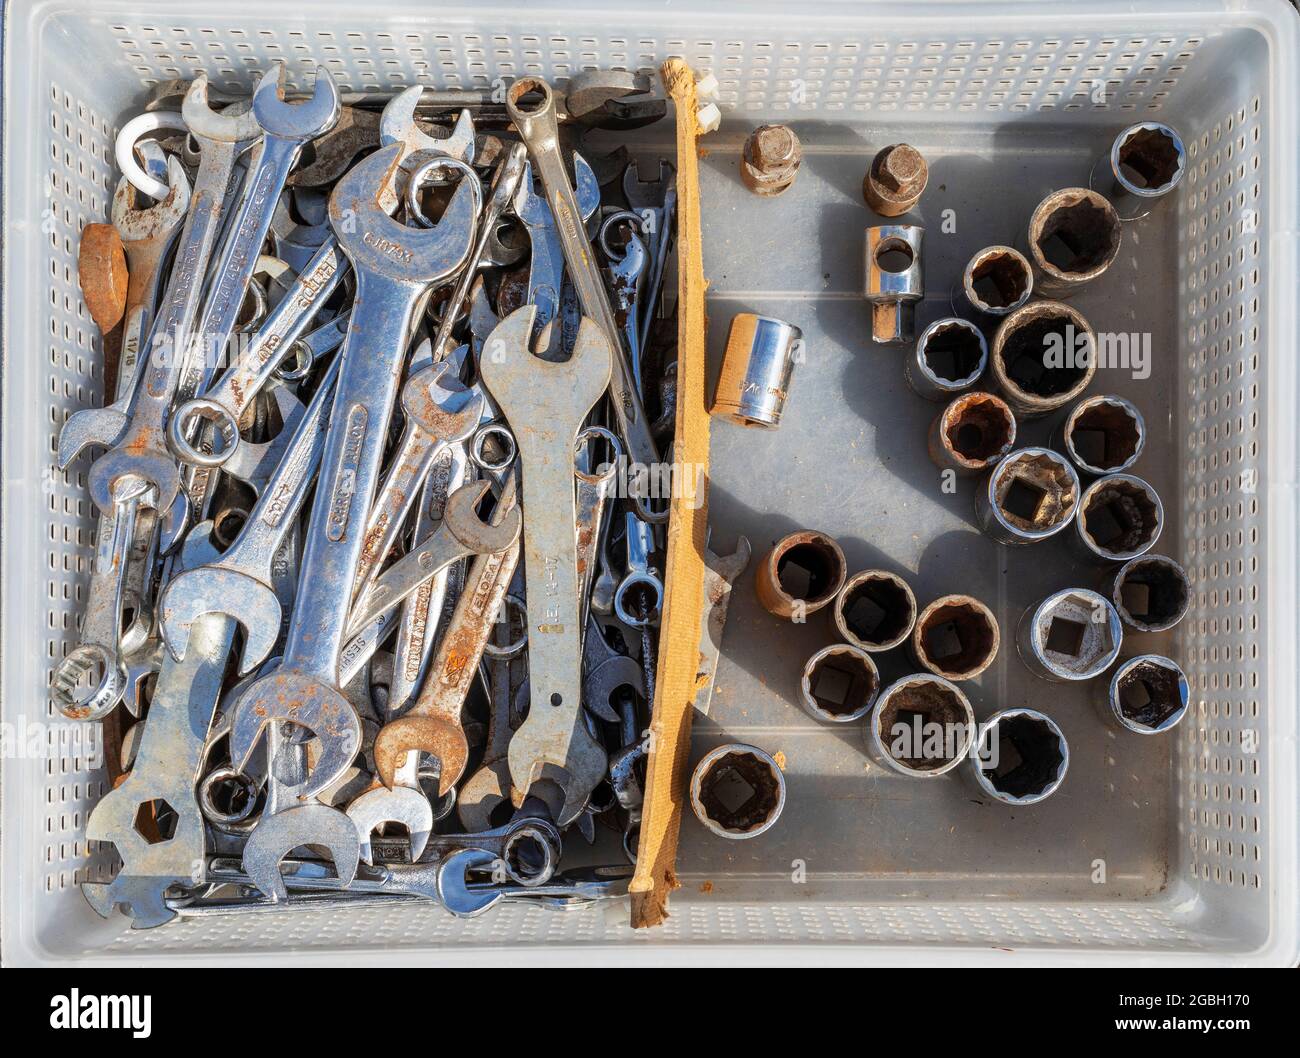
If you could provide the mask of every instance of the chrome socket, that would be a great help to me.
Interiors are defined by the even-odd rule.
[[[758,563],[755,574],[755,586],[760,603],[774,616],[802,620],[806,615],[822,608],[834,599],[844,584],[847,573],[846,561],[842,550],[832,538],[815,531],[799,531],[782,538]]]
[[[739,313],[732,319],[715,397],[710,413],[742,426],[778,428],[788,395],[794,366],[799,355],[802,335],[798,327],[775,318],[751,313]]]
[[[944,595],[929,604],[918,617],[908,644],[911,659],[924,670],[954,681],[973,679],[986,670],[996,657],[1001,642],[998,621],[988,606],[971,596],[962,594]]]
[[[975,717],[970,703],[962,691],[951,681],[932,674],[913,674],[897,680],[882,692],[866,726],[866,748],[872,761],[899,774],[915,778],[933,778],[946,774],[960,765],[967,755],[975,737]]]
[[[1147,654],[1124,659],[1101,691],[1102,714],[1111,725],[1142,735],[1158,734],[1174,728],[1186,714],[1190,696],[1188,680],[1179,665],[1162,655]]]
[[[1025,305],[1033,291],[1033,273],[1030,263],[1020,251],[1006,245],[994,245],[977,251],[967,263],[961,278],[961,293],[967,305],[976,312],[993,317],[1005,316]]]
[[[1012,451],[997,463],[975,494],[976,522],[985,534],[1004,544],[1019,546],[1041,541],[1062,531],[1074,520],[1079,500],[1080,486],[1077,475],[1066,459],[1048,448],[1029,447]]]
[[[1129,474],[1114,474],[1095,480],[1083,493],[1079,501],[1075,537],[1081,554],[1092,561],[1125,562],[1147,552],[1158,540],[1163,524],[1163,506],[1157,493],[1146,481]]]
[[[1051,446],[1067,454],[1082,475],[1097,477],[1126,471],[1138,460],[1146,443],[1145,422],[1139,410],[1129,401],[1114,395],[1096,395],[1084,399],[1075,404],[1053,433]]]
[[[1022,307],[1004,318],[996,331],[990,353],[990,364],[995,386],[1018,416],[1028,418],[1042,416],[1066,405],[1080,396],[1094,378],[1096,365],[1096,337],[1086,318],[1074,308],[1057,301],[1040,301]]]
[[[1042,200],[1031,215],[1028,231],[1028,255],[1034,275],[1034,288],[1040,295],[1057,299],[1070,297],[1103,274],[1117,257],[1122,237],[1122,226],[1116,210],[1104,196],[1086,188],[1073,187],[1055,191]]]
[[[1158,199],[1170,193],[1182,180],[1187,168],[1187,153],[1180,136],[1168,125],[1157,122],[1139,122],[1124,129],[1116,136],[1109,150],[1094,163],[1092,183],[1106,191],[1121,220],[1135,220],[1147,215]]]
[[[815,653],[804,666],[800,684],[800,705],[814,719],[828,723],[843,724],[858,721],[867,715],[875,704],[880,688],[880,676],[874,661],[866,651],[848,644],[833,644]]]
[[[1085,589],[1066,589],[1055,593],[1024,611],[1017,630],[1017,645],[1020,656],[1027,668],[1036,675],[1051,682],[1069,682],[1091,679],[1103,673],[1118,656],[1122,642],[1122,627],[1116,610],[1101,594]]]
[[[786,798],[785,780],[780,768],[769,754],[751,745],[731,743],[716,748],[702,758],[693,772],[690,784],[690,803],[695,816],[706,828],[719,837],[734,840],[755,838],[772,827],[782,812]]]
[[[900,576],[884,570],[866,570],[855,574],[845,582],[835,599],[832,614],[837,629],[846,642],[866,652],[879,652],[891,649],[906,641],[913,629],[917,615],[917,603],[912,589]]]
[[[864,295],[872,310],[872,340],[879,344],[892,344],[912,341],[915,329],[915,305],[923,296],[922,247],[923,227],[910,225],[886,225],[866,228],[864,260]]]
[[[1055,721],[1041,712],[1026,708],[999,710],[982,725],[976,743],[968,759],[967,772],[980,796],[1000,803],[1019,806],[1037,803],[1047,798],[1059,788],[1068,770],[1069,752],[1066,738]]]
[[[928,449],[932,461],[942,469],[950,469],[960,476],[971,476],[985,471],[1013,449],[1016,437],[1016,420],[1008,405],[1000,398],[988,393],[973,392],[956,398],[934,419],[929,430]]]
[[[1192,588],[1188,574],[1180,564],[1165,555],[1146,554],[1130,560],[1111,576],[1106,577],[1104,591],[1111,600],[1125,625],[1139,632],[1156,632],[1171,629],[1181,622],[1190,607]]]
[[[957,317],[948,317],[933,322],[923,331],[914,348],[904,361],[904,372],[907,383],[918,396],[934,402],[943,402],[975,385],[988,365],[988,345],[983,333],[972,323]]]

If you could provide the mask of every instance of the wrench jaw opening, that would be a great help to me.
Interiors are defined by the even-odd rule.
[[[505,757],[483,765],[462,784],[458,792],[457,811],[463,828],[471,834],[494,828],[493,815],[502,805],[512,805],[512,791],[509,764]]]
[[[95,446],[111,448],[123,437],[129,425],[130,419],[126,412],[111,406],[99,408],[87,408],[76,411],[65,422],[59,437],[57,459],[59,468],[64,469],[89,448]]]
[[[165,896],[167,889],[178,883],[188,883],[189,879],[153,879],[119,875],[112,883],[97,883],[85,882],[81,884],[83,896],[95,912],[107,920],[119,906],[132,919],[132,929],[148,929],[167,924],[176,916],[176,911],[168,905]]]
[[[304,673],[280,670],[255,682],[240,697],[233,709],[229,742],[232,764],[241,771],[246,770],[259,739],[269,722],[282,721],[305,728],[320,740],[321,754],[302,784],[282,787],[286,801],[294,799],[307,802],[340,780],[362,746],[362,726],[357,712],[341,692]]]
[[[183,222],[189,206],[192,188],[178,157],[169,156],[167,162],[169,193],[165,198],[146,208],[138,208],[133,205],[138,195],[133,185],[124,177],[119,181],[111,206],[111,222],[123,239],[124,244],[152,239],[161,233],[173,231]]]
[[[97,644],[83,643],[74,648],[55,668],[52,679],[52,699],[62,715],[73,721],[92,722],[100,720],[109,715],[125,695],[127,684],[126,668],[116,653]],[[99,674],[90,686],[86,686],[87,677]]]
[[[251,833],[245,846],[241,862],[242,870],[263,894],[275,902],[286,902],[288,894],[280,868],[281,861],[293,850],[303,845],[320,846],[327,850],[333,862],[340,887],[346,887],[355,879],[360,858],[360,841],[355,823],[345,815],[322,804],[304,804],[287,809],[263,819]]]
[[[489,887],[475,888],[470,885],[469,876],[472,872],[492,872],[496,859],[495,854],[485,850],[470,848],[450,854],[440,867],[437,878],[437,893],[439,901],[448,912],[457,917],[471,918],[482,914],[503,898],[503,891]]]
[[[449,157],[472,164],[475,157],[475,128],[471,113],[467,108],[461,110],[449,135],[441,138],[429,134],[420,127],[416,118],[416,109],[425,90],[424,85],[413,85],[397,95],[385,105],[379,124],[380,143],[385,146],[402,144],[407,154],[423,150],[435,150]]]
[[[463,728],[449,719],[436,716],[408,715],[389,722],[381,729],[376,737],[373,749],[377,776],[386,788],[393,790],[397,771],[405,761],[409,752],[424,752],[436,757],[440,763],[439,782],[439,797],[445,796],[462,776],[468,761],[470,747]]]
[[[254,140],[261,134],[261,129],[250,108],[242,102],[233,104],[219,112],[212,109],[209,102],[209,86],[207,73],[199,73],[182,99],[181,112],[186,125],[197,138],[232,144]]]
[[[410,228],[389,217],[378,204],[379,193],[393,181],[403,155],[403,146],[397,144],[377,151],[352,168],[337,185],[330,199],[329,218],[341,246],[352,262],[359,281],[353,314],[355,318],[364,293],[363,277],[368,273],[405,284],[417,283],[426,290],[455,272],[464,262],[471,248],[475,229],[474,197],[466,180],[459,182],[440,220],[431,228]]]
[[[340,101],[337,88],[328,72],[321,66],[316,67],[313,93],[310,99],[297,103],[289,103],[282,97],[286,70],[285,64],[281,60],[263,74],[253,92],[251,112],[261,130],[269,135],[295,139],[310,139],[328,131],[337,123],[340,111]]]
[[[178,574],[165,588],[159,607],[161,633],[170,653],[178,661],[183,660],[192,624],[204,614],[217,613],[226,615],[239,624],[245,636],[237,675],[244,676],[261,664],[275,648],[282,620],[282,606],[273,589],[242,573],[215,566],[206,566]]]
[[[123,479],[134,477],[147,483],[148,489],[140,504],[162,512],[168,511],[181,491],[182,479],[178,464],[169,454],[150,450],[133,450],[129,448],[115,448],[103,454],[91,466],[87,479],[87,489],[92,500],[105,516],[111,516],[115,503],[115,496]]]
[[[435,821],[432,807],[421,790],[405,786],[386,787],[379,784],[357,797],[345,810],[355,826],[359,837],[360,860],[368,865],[373,865],[371,837],[376,830],[395,824],[405,828],[409,834],[411,862],[418,861],[427,844]]]

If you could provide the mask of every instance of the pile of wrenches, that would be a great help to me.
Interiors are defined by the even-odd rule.
[[[475,915],[506,899],[566,909],[623,893],[635,860],[663,586],[656,568],[668,514],[667,497],[652,495],[661,445],[672,443],[675,329],[663,290],[674,225],[673,167],[663,160],[649,181],[626,150],[588,149],[589,130],[633,128],[664,116],[664,102],[641,77],[598,71],[570,79],[563,95],[539,79],[518,80],[501,92],[433,92],[416,86],[395,95],[343,96],[322,67],[309,94],[286,95],[282,66],[263,73],[250,98],[218,96],[205,79],[162,85],[118,152],[124,169],[111,212],[130,270],[114,388],[103,407],[74,412],[59,436],[62,467],[97,445],[87,478],[99,525],[77,643],[51,674],[52,700],[68,719],[102,723],[111,787],[89,815],[87,839],[113,844],[122,862],[113,882],[82,885],[98,912],[125,909],[139,928],[191,915],[433,899],[456,915]]]

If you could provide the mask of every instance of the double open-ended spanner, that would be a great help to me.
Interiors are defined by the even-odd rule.
[[[559,141],[554,96],[549,85],[541,78],[525,77],[514,81],[506,92],[506,109],[527,148],[534,168],[540,179],[555,221],[569,276],[578,294],[583,313],[600,330],[613,355],[610,389],[616,423],[630,458],[648,468],[658,463],[658,454],[627,358],[622,353],[618,325],[600,277],[584,227],[581,211],[565,167]]]
[[[550,775],[564,791],[564,804],[557,822],[568,824],[581,810],[584,800],[604,775],[605,754],[586,727],[581,702],[582,620],[580,616],[574,481],[574,449],[584,418],[608,386],[613,353],[607,336],[593,321],[583,319],[570,358],[562,362],[545,361],[534,354],[531,341],[534,307],[525,305],[510,315],[489,335],[479,364],[483,383],[501,408],[516,438],[524,507],[529,512],[523,535],[529,624],[530,708],[528,717],[510,742],[509,761],[513,784],[524,794],[549,766],[560,773]]]
[[[335,782],[349,765],[360,743],[357,713],[339,690],[339,662],[347,626],[346,608],[338,605],[339,584],[353,585],[365,540],[365,523],[374,496],[412,324],[434,285],[455,272],[465,261],[474,236],[473,198],[463,181],[457,186],[440,221],[433,228],[413,230],[386,215],[377,201],[396,177],[403,148],[397,145],[379,150],[352,169],[339,183],[330,199],[330,217],[340,244],[352,262],[356,285],[350,332],[339,355],[342,364],[303,553],[300,587],[280,670],[250,687],[236,705],[230,740],[232,761],[246,761],[268,720],[289,720],[316,733],[322,754],[297,795],[307,799]]]

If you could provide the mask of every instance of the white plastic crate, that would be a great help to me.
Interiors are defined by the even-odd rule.
[[[702,4],[641,4],[617,14],[599,5],[312,4],[309,17],[265,0],[188,3],[9,3],[4,34],[4,284],[2,606],[3,717],[16,749],[3,760],[3,955],[5,962],[308,959],[459,961],[519,948],[550,959],[666,959],[690,945],[694,961],[733,957],[728,949],[768,946],[768,959],[1006,961],[1008,950],[1039,961],[1295,961],[1297,938],[1296,462],[1297,118],[1298,19],[1285,2],[1183,2],[1141,15],[1125,3]],[[804,805],[811,825],[784,839],[814,860],[806,884],[790,884],[790,856],[763,857],[762,838],[741,850],[708,848],[687,823],[672,916],[661,930],[631,932],[623,904],[570,915],[505,906],[476,921],[455,921],[432,907],[215,919],[132,933],[98,919],[80,897],[78,881],[107,878],[112,858],[81,835],[104,778],[76,756],[43,757],[23,749],[32,725],[55,720],[45,693],[52,664],[74,643],[93,531],[83,460],[63,474],[52,466],[58,432],[69,411],[100,400],[99,337],[80,298],[74,266],[81,225],[108,217],[112,136],[155,81],[206,72],[222,87],[245,87],[269,61],[284,58],[299,85],[321,61],[345,89],[478,85],[530,73],[560,79],[593,66],[651,71],[673,54],[718,77],[726,122],[704,171],[706,270],[717,286],[715,332],[747,289],[775,293],[746,233],[719,216],[736,190],[726,158],[752,123],[796,120],[814,157],[801,181],[814,183],[844,158],[861,170],[877,147],[906,138],[938,150],[1074,152],[1145,116],[1175,124],[1190,147],[1190,172],[1163,222],[1168,252],[1154,302],[1178,351],[1170,372],[1165,550],[1185,560],[1195,584],[1194,608],[1171,646],[1194,686],[1191,714],[1150,762],[1160,769],[1147,787],[1155,829],[1133,836],[1149,852],[1131,886],[1061,886],[1050,877],[964,870],[816,872],[816,853],[892,825],[884,810],[864,830],[837,831],[834,806]],[[867,212],[837,234],[808,206],[806,243],[790,248],[790,259],[816,266],[820,244],[842,238],[854,255]],[[822,295],[818,311],[866,315],[847,290]],[[840,738],[806,726],[767,730],[768,741]],[[826,776],[801,774],[792,752],[790,794],[819,791]],[[1076,799],[1078,838],[1103,806]],[[670,149],[666,127],[652,127],[646,144]],[[714,459],[726,466],[725,436],[717,430]],[[809,300],[802,279],[789,292]]]

